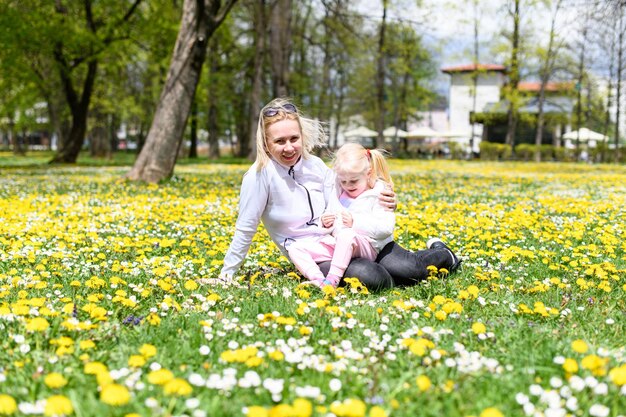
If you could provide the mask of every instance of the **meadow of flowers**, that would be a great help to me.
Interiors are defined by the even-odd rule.
[[[626,167],[605,165],[529,164],[432,161],[391,161],[398,197],[396,240],[411,250],[423,249],[428,238],[439,235],[464,259],[462,270],[450,276],[433,268],[430,279],[420,285],[370,294],[354,280],[339,290],[314,291],[301,285],[297,273],[261,229],[235,285],[213,285],[234,229],[239,185],[246,166],[212,164],[179,166],[173,181],[157,186],[122,181],[126,167],[0,168],[0,415],[155,416],[343,417],[422,416],[626,416]]]

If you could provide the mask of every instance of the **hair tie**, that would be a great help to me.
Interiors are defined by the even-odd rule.
[[[369,149],[366,149],[366,155],[368,159],[371,159],[371,153]]]

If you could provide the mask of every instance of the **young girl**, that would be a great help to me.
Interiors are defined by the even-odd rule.
[[[300,272],[315,285],[321,286],[328,285],[337,286],[351,259],[355,257],[375,260],[379,252],[385,245],[393,240],[393,232],[395,225],[395,213],[385,210],[379,203],[379,195],[391,181],[387,164],[382,151],[365,149],[361,144],[350,143],[344,145],[337,151],[334,164],[340,194],[337,199],[331,200],[325,214],[321,216],[322,225],[326,233],[333,233],[316,242],[305,242],[293,244],[288,248],[289,256]],[[325,277],[317,263],[331,260],[330,270]]]

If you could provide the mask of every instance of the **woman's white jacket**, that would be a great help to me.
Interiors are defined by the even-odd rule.
[[[239,210],[233,239],[224,259],[223,267],[220,276],[225,277],[232,277],[244,261],[259,224],[262,221],[272,240],[286,256],[286,247],[295,240],[323,235],[319,218],[326,210],[331,199],[336,197],[334,172],[318,157],[311,155],[307,158],[302,157],[293,167],[285,167],[272,160],[258,172],[256,164],[252,165],[243,177],[240,193]]]

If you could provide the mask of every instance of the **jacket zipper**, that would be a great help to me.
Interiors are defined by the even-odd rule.
[[[310,194],[309,190],[303,185],[296,181],[295,177],[294,166],[290,166],[288,173],[291,176],[295,183],[305,189],[307,196],[309,207],[311,214],[311,219],[305,223],[308,225],[311,226],[317,226],[317,224],[313,221],[315,217]]]

